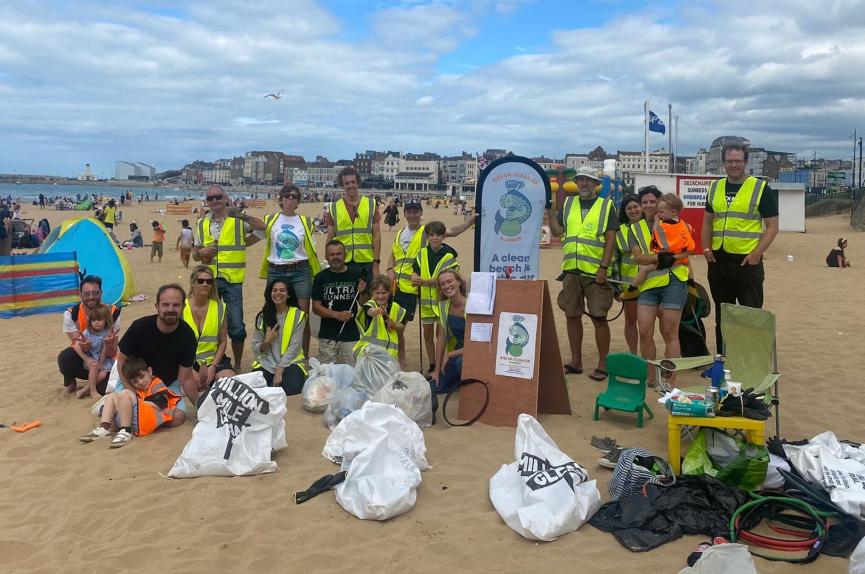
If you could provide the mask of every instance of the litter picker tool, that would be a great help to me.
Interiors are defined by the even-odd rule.
[[[338,344],[339,339],[348,321],[343,321],[340,329],[338,333],[337,338],[334,340],[333,347],[335,350]],[[356,287],[356,292],[354,297],[351,303],[349,310],[353,312],[354,307],[357,301],[358,297],[360,293],[359,286],[359,281]]]

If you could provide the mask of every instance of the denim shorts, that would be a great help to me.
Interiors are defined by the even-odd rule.
[[[312,288],[312,279],[310,266],[308,264],[291,271],[276,269],[269,265],[267,275],[268,281],[279,278],[288,281],[291,285],[296,295],[300,299],[310,299]]]
[[[678,310],[683,309],[688,297],[687,283],[681,281],[671,273],[669,284],[663,287],[653,288],[639,293],[638,301],[638,305],[653,306],[655,307],[660,306],[665,309]]]
[[[243,317],[243,283],[230,283],[221,277],[217,277],[216,283],[219,295],[226,307],[226,314],[228,335],[231,341],[244,341],[246,338],[246,332]]]

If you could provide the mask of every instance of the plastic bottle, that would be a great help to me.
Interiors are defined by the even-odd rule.
[[[730,370],[725,369],[723,372],[723,376],[724,382],[720,389],[721,399],[722,399],[727,395],[729,391],[728,387],[728,383],[732,381],[732,379]]]
[[[719,389],[724,379],[724,359],[723,355],[717,354],[714,357],[714,361],[710,370],[711,384],[714,387]]]

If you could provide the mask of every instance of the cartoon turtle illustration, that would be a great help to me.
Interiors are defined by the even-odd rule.
[[[530,337],[528,331],[522,324],[522,317],[514,316],[514,322],[508,332],[509,336],[506,342],[506,353],[514,357],[518,357],[522,355],[523,349],[529,342]]]
[[[299,239],[293,232],[290,225],[283,225],[280,232],[277,237],[277,250],[279,258],[286,260],[290,260],[294,258],[297,249],[299,245]]]
[[[507,189],[506,193],[501,196],[500,203],[501,207],[506,211],[503,216],[501,210],[496,212],[495,217],[495,224],[494,228],[496,233],[506,236],[516,236],[520,234],[522,223],[526,221],[530,216],[532,212],[531,204],[526,196],[518,190],[525,186],[525,183],[519,180],[506,180],[505,185]]]

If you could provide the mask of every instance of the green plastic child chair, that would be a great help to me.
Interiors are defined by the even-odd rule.
[[[639,357],[628,353],[608,354],[607,361],[608,381],[606,390],[598,395],[596,399],[593,420],[599,420],[599,408],[637,413],[637,428],[643,428],[643,410],[653,419],[653,414],[645,400],[648,362]]]

